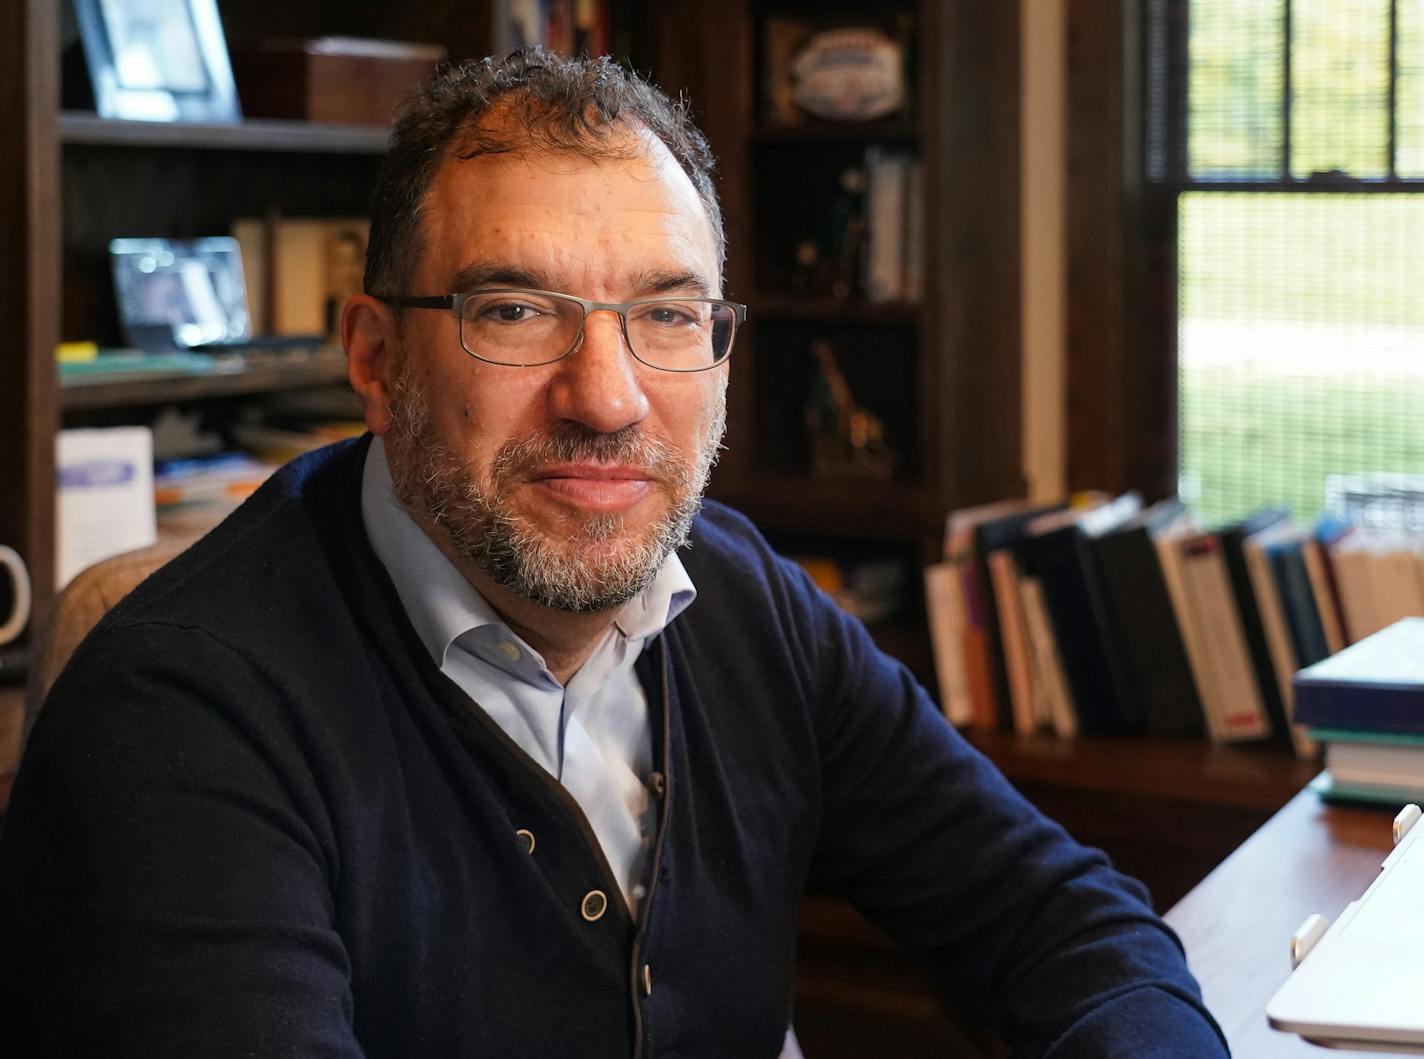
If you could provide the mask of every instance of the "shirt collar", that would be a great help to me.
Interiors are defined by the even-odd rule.
[[[507,629],[495,610],[451,563],[394,498],[389,467],[381,437],[372,438],[363,472],[361,508],[365,531],[378,558],[386,568],[411,623],[437,666],[443,667],[450,645],[465,632],[489,625]],[[697,590],[675,552],[665,560],[649,588],[619,609],[613,622],[621,634],[630,640],[644,640],[661,631],[695,600]]]

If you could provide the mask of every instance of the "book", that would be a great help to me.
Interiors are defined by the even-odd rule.
[[[1330,729],[1316,730],[1317,737],[1326,741],[1325,764],[1331,775],[1338,781],[1424,788],[1424,735],[1399,734],[1391,739],[1386,736],[1369,740],[1332,738]]]
[[[1311,726],[1391,732],[1424,732],[1424,618],[1406,618],[1295,674],[1293,678],[1296,720]]]
[[[1034,665],[1033,671],[1036,700],[1046,714],[1046,724],[1061,738],[1073,738],[1079,731],[1076,709],[1063,665],[1060,647],[1050,619],[1041,583],[1037,578],[1026,574],[1019,582],[1025,623]]]
[[[1029,523],[1043,514],[1060,509],[1062,505],[1032,506],[1024,502],[1005,513],[976,522],[971,531],[973,563],[976,583],[974,595],[978,612],[977,627],[982,631],[984,651],[995,710],[995,726],[1003,730],[1012,730],[1012,703],[999,614],[988,564],[988,555],[999,549],[1016,545],[1023,537]]]
[[[1424,802],[1424,783],[1404,785],[1370,783],[1338,779],[1325,769],[1306,786],[1313,791],[1325,802],[1347,804],[1360,803],[1386,806],[1396,809],[1410,803]]]
[[[1274,685],[1284,709],[1284,725],[1299,756],[1310,757],[1316,752],[1316,747],[1303,726],[1294,723],[1294,709],[1291,679],[1294,672],[1309,662],[1303,662],[1288,619],[1285,587],[1277,563],[1273,562],[1276,551],[1293,540],[1298,542],[1302,534],[1288,518],[1245,539],[1242,550],[1270,659]]]
[[[1021,574],[1013,550],[1002,548],[987,555],[987,562],[997,608],[1010,698],[1012,729],[1019,734],[1030,734],[1037,729],[1033,667],[1019,584]]]
[[[1318,524],[1312,536],[1304,542],[1302,551],[1313,597],[1329,653],[1334,653],[1343,649],[1347,643],[1340,604],[1328,558],[1328,546],[1338,535],[1349,532],[1349,527],[1332,521]]]
[[[1075,707],[1079,729],[1084,732],[1117,732],[1134,730],[1140,725],[1140,710],[1128,679],[1115,624],[1112,620],[1088,543],[1090,537],[1104,532],[1140,510],[1140,499],[1133,493],[1109,502],[1102,499],[1088,506],[1047,512],[1027,526],[1017,546],[1025,571],[1040,581]]]
[[[957,727],[965,727],[973,721],[974,713],[964,650],[964,636],[966,616],[961,572],[955,564],[946,560],[931,565],[924,570],[926,606],[941,707],[948,721]]]
[[[1214,741],[1261,739],[1269,734],[1270,728],[1252,667],[1219,541],[1214,534],[1188,532],[1164,538],[1163,546],[1176,588],[1173,599],[1182,626],[1192,628],[1187,638],[1202,695],[1207,732]]]
[[[1312,543],[1304,531],[1292,524],[1291,530],[1264,544],[1278,586],[1296,661],[1293,671],[1322,659],[1332,653],[1309,575],[1307,551]]]
[[[1243,519],[1219,528],[1217,533],[1251,668],[1262,705],[1269,721],[1271,735],[1278,740],[1288,740],[1290,732],[1283,698],[1244,551],[1246,541],[1272,529],[1289,518],[1289,512],[1282,508],[1269,508],[1255,512]]]
[[[1029,509],[1028,501],[1020,499],[1005,499],[951,512],[946,519],[944,558],[958,572],[964,616],[962,631],[962,652],[966,684],[971,702],[974,726],[984,728],[997,728],[999,709],[994,674],[992,638],[997,638],[997,631],[991,632],[989,602],[992,593],[986,570],[981,571],[975,547],[975,536],[980,524]]]
[[[1373,597],[1376,603],[1376,619],[1382,627],[1405,617],[1424,616],[1424,588],[1421,584],[1419,542],[1416,535],[1403,531],[1385,531],[1375,530],[1369,533],[1369,554]]]
[[[1141,708],[1144,731],[1158,735],[1201,735],[1203,728],[1203,708],[1184,638],[1167,586],[1156,540],[1189,517],[1179,499],[1164,500],[1089,541],[1114,627],[1121,642],[1130,681]]]
[[[866,151],[867,190],[866,195],[867,225],[867,249],[864,260],[863,288],[868,300],[880,302],[902,300],[905,296],[905,238],[910,160],[905,154],[872,147]]]
[[[1370,542],[1364,533],[1357,530],[1343,535],[1327,546],[1325,550],[1340,603],[1345,639],[1352,644],[1383,628],[1375,598],[1374,578],[1371,571]]]

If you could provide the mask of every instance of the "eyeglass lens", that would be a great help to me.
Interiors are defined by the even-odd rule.
[[[558,359],[573,348],[584,321],[584,307],[576,301],[540,293],[499,291],[469,295],[462,306],[461,335],[465,349],[482,359],[512,365],[536,365]],[[728,355],[736,322],[733,307],[706,299],[672,299],[634,302],[626,311],[626,336],[634,356],[653,367],[674,371],[694,371],[712,366]]]

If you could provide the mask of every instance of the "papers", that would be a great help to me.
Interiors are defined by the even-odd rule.
[[[153,480],[153,433],[146,426],[60,431],[57,446],[57,588],[62,589],[79,571],[105,558],[153,544],[157,540]]]

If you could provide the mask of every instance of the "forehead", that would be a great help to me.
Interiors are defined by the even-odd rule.
[[[530,150],[447,158],[433,179],[423,213],[427,250],[419,271],[427,282],[446,282],[460,271],[487,264],[511,264],[558,278],[562,284],[616,283],[616,276],[680,270],[701,275],[710,287],[718,284],[718,259],[711,222],[693,184],[664,145],[654,138],[631,133],[617,156],[590,158],[565,152]]]

